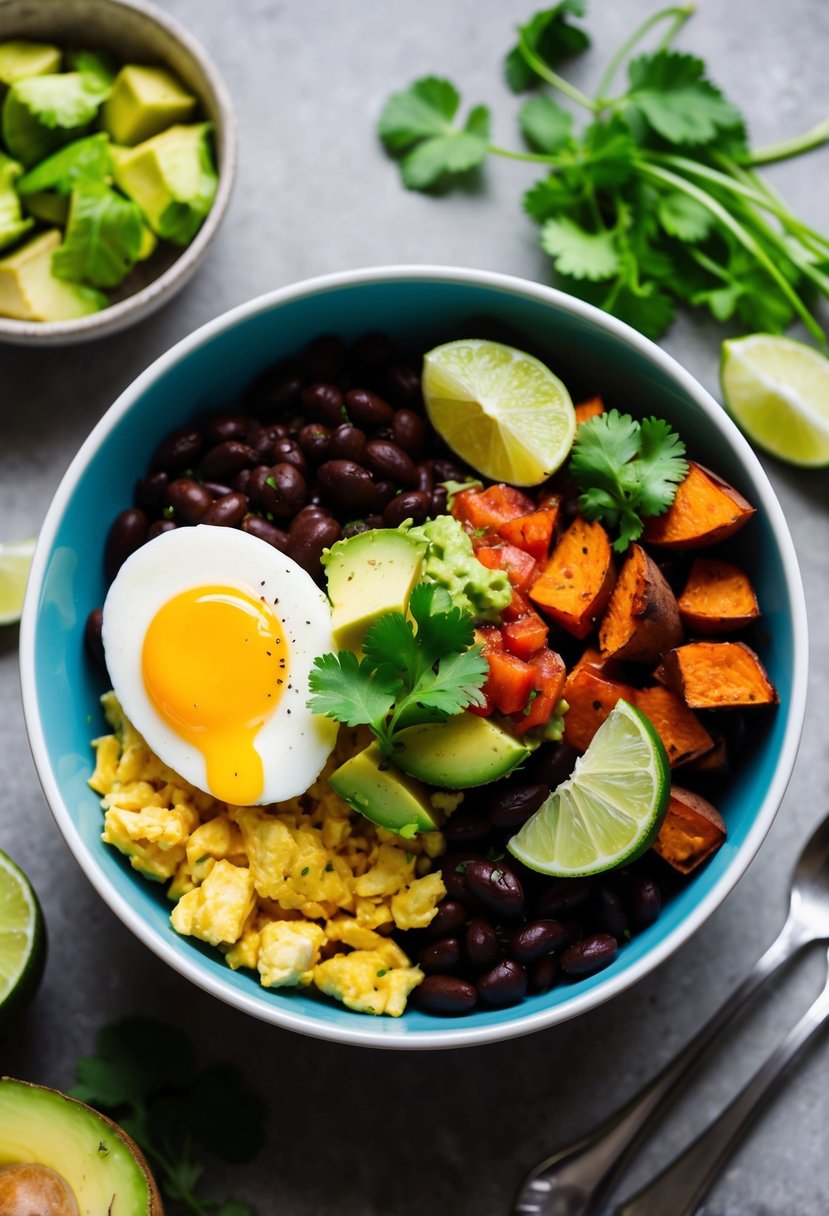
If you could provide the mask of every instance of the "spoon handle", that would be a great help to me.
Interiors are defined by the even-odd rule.
[[[829,978],[823,991],[744,1088],[711,1126],[702,1134],[659,1175],[630,1199],[615,1209],[614,1216],[692,1216],[732,1152],[761,1108],[762,1100],[787,1067],[804,1048],[829,1016]]]

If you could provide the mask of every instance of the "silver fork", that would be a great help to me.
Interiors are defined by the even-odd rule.
[[[804,846],[791,878],[789,915],[777,939],[767,949],[747,977],[678,1055],[621,1109],[593,1131],[539,1163],[524,1180],[513,1205],[512,1216],[595,1216],[658,1114],[679,1091],[702,1054],[745,1005],[750,997],[779,969],[810,943],[829,940],[829,819],[827,815]],[[676,1206],[664,1210],[671,1216],[682,1216]],[[791,1035],[814,1013],[814,1005]],[[658,1216],[658,1210],[647,1208],[647,1216]],[[618,1216],[634,1216],[631,1210]],[[640,1208],[636,1216],[642,1216],[646,1209]]]

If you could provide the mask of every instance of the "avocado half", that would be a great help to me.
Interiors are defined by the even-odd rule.
[[[0,1210],[11,1215],[35,1210],[43,1216],[164,1216],[160,1194],[143,1153],[123,1129],[90,1107],[55,1090],[5,1077],[0,1078]],[[42,1186],[40,1207],[14,1206],[17,1191],[25,1192],[25,1198],[31,1204],[32,1187]],[[55,1182],[55,1174],[67,1184],[69,1194]]]

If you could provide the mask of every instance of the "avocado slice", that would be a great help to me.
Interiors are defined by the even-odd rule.
[[[412,588],[418,581],[426,545],[395,529],[374,529],[335,543],[323,556],[323,565],[326,571],[328,595],[332,606],[332,625],[334,641],[338,650],[360,651],[366,632],[376,618],[385,613],[395,611],[405,614]]]
[[[62,236],[58,230],[52,229],[37,236],[0,260],[0,315],[30,321],[56,321],[74,319],[97,311],[106,306],[107,300],[103,294],[85,286],[61,280],[53,275],[51,263],[53,254],[60,244]]]
[[[493,720],[464,711],[443,722],[417,725],[403,729],[395,734],[395,763],[404,772],[420,780],[443,788],[462,789],[486,784],[504,776],[528,758],[532,749]]]
[[[329,777],[329,784],[334,791],[355,810],[377,825],[405,836],[412,837],[421,831],[438,831],[443,820],[443,815],[432,806],[428,789],[403,773],[388,761],[375,743],[348,760]]]
[[[23,217],[15,184],[22,171],[22,167],[18,163],[0,152],[0,250],[9,247],[18,241],[33,225],[33,219]]]
[[[186,245],[192,240],[210,210],[218,184],[210,146],[211,123],[173,126],[132,148],[117,145],[111,148],[115,181],[119,188],[141,208],[151,229],[160,237],[178,245]]]
[[[29,77],[56,73],[60,71],[62,57],[60,49],[56,46],[33,41],[19,40],[13,40],[0,43],[0,86],[10,86],[21,80]]]
[[[57,1210],[69,1214],[76,1210],[82,1216],[99,1216],[107,1212],[122,1212],[131,1216],[164,1216],[160,1197],[146,1161],[137,1146],[122,1129],[89,1107],[54,1090],[5,1077],[0,1080],[0,1166],[28,1165],[52,1170],[65,1181],[77,1204],[76,1208],[66,1204]],[[0,1186],[5,1196],[14,1194],[9,1188],[14,1182],[14,1170],[0,1171]],[[49,1211],[53,1209],[25,1207],[25,1210]],[[22,1210],[10,1205],[1,1210],[13,1211]],[[29,1170],[30,1179],[40,1171]]]
[[[116,76],[111,93],[102,110],[102,126],[118,144],[133,146],[158,134],[170,126],[185,122],[192,116],[197,104],[197,98],[186,91],[176,77],[164,68],[133,65],[125,65]]]
[[[24,196],[25,209],[35,218],[51,226],[65,227],[68,218],[70,201],[69,195],[62,195],[50,190],[45,190]]]

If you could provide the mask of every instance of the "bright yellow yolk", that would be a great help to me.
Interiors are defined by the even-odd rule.
[[[204,755],[209,790],[216,798],[243,806],[258,802],[264,783],[262,759],[253,745],[257,732],[276,707],[287,679],[288,649],[281,623],[267,604],[242,590],[224,586],[205,586],[180,593],[162,606],[147,629],[142,654],[143,678],[148,695],[167,724]]]

